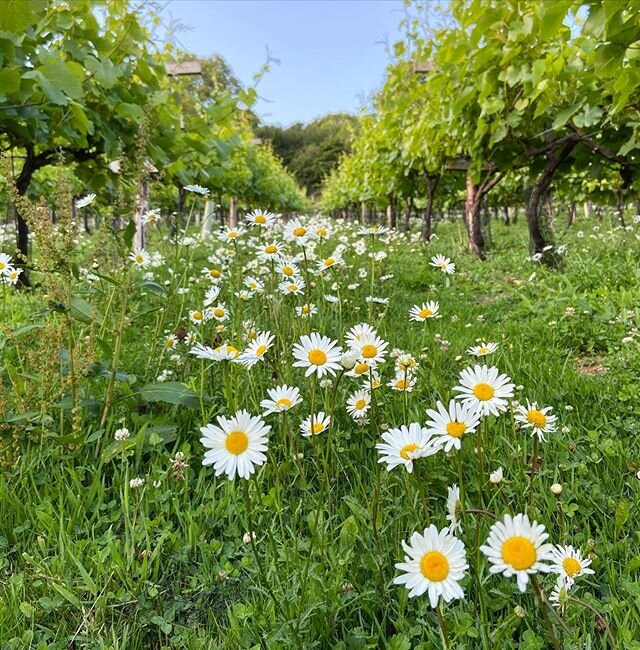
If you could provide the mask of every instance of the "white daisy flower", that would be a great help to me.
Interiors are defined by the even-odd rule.
[[[388,344],[375,333],[372,334],[362,335],[359,340],[350,346],[352,350],[356,352],[362,361],[376,365],[384,362],[384,359],[387,353],[386,350]]]
[[[438,268],[446,274],[451,274],[455,273],[455,264],[448,258],[440,254],[432,257],[431,260],[430,265],[436,268]]]
[[[210,190],[204,187],[197,184],[186,185],[183,189],[187,191],[205,196],[209,196]]]
[[[326,372],[333,375],[341,368],[340,361],[342,351],[341,347],[336,344],[338,342],[314,332],[309,335],[304,335],[300,337],[299,343],[294,344],[293,351],[293,355],[296,360],[293,364],[294,367],[301,367],[306,368],[305,376],[308,376],[315,372],[320,379]]]
[[[408,544],[403,541],[402,545],[405,552],[405,562],[395,564],[396,569],[405,572],[394,579],[394,584],[404,584],[409,591],[409,597],[419,596],[427,592],[431,607],[435,609],[441,596],[445,602],[464,598],[464,592],[459,583],[463,578],[468,567],[464,544],[446,529],[439,531],[433,524],[422,533],[414,532]]]
[[[522,513],[512,517],[507,513],[503,519],[494,523],[491,528],[485,544],[479,548],[491,562],[490,574],[502,573],[508,578],[516,575],[519,591],[524,592],[529,581],[529,576],[541,572],[547,573],[552,570],[551,566],[544,562],[553,560],[553,545],[544,543],[548,536],[543,525],[536,522],[531,523],[527,515]]]
[[[241,228],[237,228],[227,227],[225,230],[218,234],[218,238],[222,241],[230,241],[232,242],[238,239],[243,234],[244,230]]]
[[[569,592],[572,585],[566,582],[561,578],[559,577],[549,597],[549,600],[553,607],[559,608],[563,610],[569,599]]]
[[[438,400],[436,410],[430,409],[426,410],[427,416],[432,419],[427,421],[426,425],[431,433],[435,436],[438,443],[447,454],[453,447],[458,451],[461,447],[461,440],[464,435],[475,432],[482,416],[474,405],[458,402],[452,399],[447,409],[443,403]]]
[[[138,268],[146,268],[151,264],[151,259],[148,253],[145,249],[136,249],[130,253],[129,258]]]
[[[280,256],[275,268],[278,273],[288,278],[291,277],[300,275],[299,267],[295,258],[291,258],[287,256]]]
[[[546,441],[544,434],[556,431],[556,426],[557,416],[549,414],[553,407],[538,408],[537,402],[530,403],[527,399],[527,407],[519,404],[514,415],[515,420],[521,423],[523,427],[531,429],[531,435],[537,435],[541,441]]]
[[[220,322],[226,321],[229,317],[229,313],[226,308],[224,304],[219,303],[214,307],[208,307],[206,311],[209,318],[211,317]]]
[[[306,284],[303,278],[299,276],[295,276],[279,284],[279,288],[280,292],[286,295],[294,295],[303,294]]]
[[[369,363],[363,361],[359,361],[353,366],[354,367],[345,374],[348,376],[353,377],[357,377],[368,376],[371,370],[375,369],[375,364]]]
[[[358,234],[363,235],[377,236],[385,234],[389,232],[388,228],[384,226],[375,225],[371,226],[366,226],[362,225],[358,230]]]
[[[483,416],[490,414],[498,415],[507,409],[508,404],[507,398],[513,397],[514,385],[506,374],[499,375],[499,370],[495,367],[476,365],[472,368],[467,368],[460,372],[460,385],[453,388],[460,393],[459,397],[466,403],[475,406]]]
[[[193,324],[198,325],[202,324],[205,321],[205,317],[202,311],[198,310],[189,310],[189,318]]]
[[[217,300],[220,293],[220,286],[213,285],[205,292],[204,306],[207,307],[213,304]]]
[[[245,220],[251,225],[262,227],[266,228],[272,226],[276,218],[276,215],[270,212],[262,210],[254,210],[253,212],[249,213],[245,216]]]
[[[396,374],[396,377],[388,382],[387,385],[393,390],[400,391],[404,391],[411,392],[416,384],[417,379],[409,373],[404,371]]]
[[[279,258],[284,249],[282,242],[273,241],[266,244],[261,247],[258,254],[258,258],[263,261],[275,260]]]
[[[372,326],[367,323],[361,323],[352,327],[345,335],[345,342],[348,348],[355,348],[363,337],[376,337],[376,331]]]
[[[8,273],[10,269],[13,268],[11,256],[5,253],[0,253],[0,275],[4,275]]]
[[[77,209],[83,208],[93,203],[96,197],[96,193],[90,193],[85,196],[78,200],[77,200],[75,204]]]
[[[247,347],[238,358],[238,362],[248,368],[252,367],[257,363],[264,360],[264,356],[271,347],[275,338],[269,331],[258,333],[248,345]]]
[[[365,417],[370,407],[371,399],[370,392],[364,389],[362,389],[349,396],[347,400],[346,409],[349,414],[353,419],[358,420]]]
[[[189,351],[189,353],[197,357],[195,358],[217,361],[225,361],[227,360],[234,361],[238,359],[240,352],[233,346],[226,343],[214,349],[200,343],[196,343]]]
[[[452,534],[458,532],[462,533],[462,518],[464,511],[464,505],[461,500],[460,494],[460,490],[457,484],[454,484],[448,488],[447,505],[447,518],[450,523],[449,529]]]
[[[470,355],[478,357],[486,356],[495,352],[499,348],[498,343],[492,342],[487,342],[480,345],[470,347],[466,352]]]
[[[383,443],[375,444],[380,456],[377,462],[386,463],[388,472],[401,464],[408,472],[413,473],[413,460],[435,454],[438,450],[426,428],[418,423],[412,423],[407,426],[403,425],[399,428],[392,428],[382,434]]]
[[[576,578],[581,575],[588,574],[594,574],[593,570],[588,567],[591,565],[591,559],[583,557],[581,551],[570,545],[566,546],[557,545],[552,551],[553,563],[551,571],[557,573],[560,579],[570,587],[574,584]]]
[[[265,286],[263,282],[257,278],[253,276],[247,276],[243,282],[246,287],[250,290],[257,293],[263,293]]]
[[[396,370],[399,373],[404,373],[405,371],[409,373],[415,373],[418,368],[418,364],[415,358],[410,354],[406,353],[402,353],[397,356],[395,364]]]
[[[318,313],[318,310],[315,304],[311,303],[306,303],[301,306],[295,306],[296,316],[304,318],[308,318]]]
[[[291,387],[284,385],[267,391],[270,399],[265,399],[261,401],[260,406],[264,411],[263,415],[274,413],[287,411],[302,402],[298,387]]]
[[[317,268],[319,272],[324,271],[336,266],[342,265],[344,262],[340,254],[334,252],[332,256],[318,260],[317,264]]]
[[[300,432],[305,437],[310,437],[313,435],[317,435],[324,432],[329,428],[331,421],[331,417],[322,411],[321,411],[316,414],[308,416],[300,425]]]
[[[267,449],[268,435],[271,427],[265,424],[259,416],[251,416],[246,410],[239,410],[231,419],[220,415],[217,419],[218,425],[208,424],[200,429],[203,436],[200,441],[207,450],[204,456],[203,465],[213,465],[216,476],[226,474],[229,479],[233,480],[237,474],[240,478],[249,478],[255,471],[255,467],[263,465],[267,459],[265,453]]]
[[[295,242],[301,245],[304,245],[310,237],[312,233],[301,223],[300,219],[296,218],[284,224],[284,236],[287,241],[291,242]]]
[[[0,281],[9,285],[13,286],[17,285],[20,276],[23,272],[22,268],[7,267],[4,274],[0,276]]]
[[[504,478],[503,467],[498,467],[495,471],[490,473],[489,479],[492,484],[497,485],[503,482]]]
[[[204,267],[201,272],[204,276],[208,278],[211,282],[215,283],[221,281],[223,277],[222,271],[215,267],[210,268]]]
[[[423,322],[428,319],[433,318],[438,314],[439,308],[439,303],[434,301],[430,301],[421,305],[414,305],[409,312],[410,320],[419,322]]]

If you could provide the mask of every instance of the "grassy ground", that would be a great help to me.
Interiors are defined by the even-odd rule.
[[[405,589],[392,583],[403,555],[401,541],[425,527],[427,514],[439,529],[445,526],[447,486],[464,481],[466,508],[484,508],[498,514],[524,512],[545,525],[553,543],[572,544],[591,557],[594,575],[580,577],[570,594],[600,613],[572,600],[561,610],[544,609],[562,648],[612,648],[603,620],[607,622],[619,648],[640,648],[640,542],[637,523],[640,460],[638,354],[640,227],[614,231],[608,223],[583,222],[559,238],[568,246],[563,270],[554,272],[528,260],[525,225],[493,226],[494,246],[484,264],[466,253],[460,227],[441,223],[429,248],[398,235],[388,243],[364,241],[388,256],[374,263],[374,295],[389,299],[389,305],[370,304],[371,260],[350,250],[344,254],[349,267],[326,279],[312,275],[311,299],[320,311],[310,322],[293,316],[293,296],[257,297],[244,304],[234,297],[243,263],[252,258],[241,239],[239,259],[223,262],[222,298],[233,316],[217,340],[210,325],[201,338],[242,345],[243,319],[278,335],[271,362],[252,368],[202,362],[187,354],[185,344],[163,352],[166,333],[188,323],[187,310],[200,308],[207,283],[199,274],[218,242],[175,249],[154,232],[150,249],[163,251],[168,262],[153,270],[155,284],[105,249],[83,240],[74,256],[78,264],[33,293],[8,292],[4,301],[0,406],[4,469],[0,477],[0,648],[109,648],[127,650],[158,648],[435,648],[443,644],[439,622],[425,595],[410,600]],[[515,427],[511,413],[483,421],[484,455],[481,475],[473,436],[464,437],[460,455],[439,454],[417,461],[415,474],[381,467],[375,447],[384,428],[425,421],[425,410],[450,398],[460,370],[474,362],[465,351],[479,339],[500,343],[498,351],[482,362],[497,366],[517,383],[516,398],[554,407],[559,427],[540,448],[540,464],[529,495],[532,438]],[[547,648],[553,644],[532,587],[521,595],[514,580],[491,574],[479,549],[492,523],[489,517],[466,513],[462,535],[470,567],[462,583],[467,598],[442,607],[452,648]],[[383,385],[393,376],[391,360],[380,368],[383,381],[366,426],[358,426],[345,412],[346,399],[361,383],[345,376],[338,385],[323,389],[290,365],[292,343],[309,328],[342,341],[348,326],[370,321],[390,347],[413,353],[421,364],[413,393],[395,392]],[[285,383],[300,387],[304,400],[287,418],[267,416],[272,427],[268,461],[250,481],[229,481],[203,466],[199,427],[241,406],[256,414],[268,388]],[[334,417],[330,434],[308,439],[295,434],[312,401]],[[441,319],[409,323],[409,307],[427,300],[439,300]],[[173,372],[168,381],[185,382],[191,392],[158,394],[157,377],[164,368]],[[437,251],[452,257],[458,270],[449,280],[427,263]],[[112,364],[121,341],[112,406],[102,421]],[[333,236],[322,252],[327,256],[343,233],[349,243],[359,239],[350,228]],[[88,282],[81,271],[95,260],[101,277]],[[125,425],[132,434],[127,442],[114,441],[114,431]],[[501,465],[505,481],[496,486],[487,479]],[[542,588],[549,594],[555,578],[542,575]],[[322,300],[325,292],[340,296],[339,306]],[[256,534],[255,548],[242,537],[252,528]],[[146,479],[143,487],[130,488],[134,476]],[[265,275],[267,294],[274,291],[271,273]],[[564,487],[558,497],[549,488],[556,482]]]

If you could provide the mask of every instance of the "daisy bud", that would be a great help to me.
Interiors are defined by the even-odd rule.
[[[348,351],[342,354],[340,362],[341,366],[346,370],[350,370],[355,367],[358,360],[358,356],[356,352]]]
[[[525,609],[521,606],[519,605],[514,608],[514,615],[519,618],[524,618],[526,614]]]
[[[563,487],[560,483],[555,483],[550,486],[550,490],[554,495],[558,496],[562,493]]]
[[[517,385],[515,389],[518,391],[522,391],[524,388],[524,386],[522,385]]]
[[[562,433],[567,434],[570,432],[570,427],[566,426],[565,426],[561,428]]]
[[[256,538],[255,532],[246,532],[243,536],[243,542],[244,544],[248,544],[255,540]]]
[[[328,379],[323,379],[319,384],[321,388],[326,389],[332,386],[333,383],[332,380],[327,378]]]
[[[503,473],[503,469],[504,468],[500,467],[495,471],[490,473],[490,482],[495,485],[496,485],[500,484],[503,480],[504,478]]]

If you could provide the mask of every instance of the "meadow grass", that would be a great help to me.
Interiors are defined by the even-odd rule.
[[[49,288],[20,293],[6,287],[3,309],[1,424],[4,468],[0,477],[0,647],[5,648],[356,648],[425,649],[443,646],[443,632],[426,596],[409,599],[406,588],[392,583],[404,554],[400,543],[432,522],[440,529],[447,525],[447,486],[463,481],[466,508],[502,514],[524,512],[547,527],[551,542],[583,549],[596,573],[579,578],[563,608],[541,611],[532,585],[521,595],[514,579],[492,574],[480,548],[492,523],[491,516],[465,512],[462,535],[470,568],[462,582],[466,597],[441,606],[451,648],[551,648],[555,636],[563,648],[612,648],[604,620],[620,648],[640,648],[640,543],[637,524],[640,454],[638,416],[640,244],[634,226],[626,230],[585,220],[557,238],[568,246],[562,270],[550,270],[527,259],[526,226],[493,225],[494,244],[486,263],[469,256],[460,224],[439,223],[436,240],[427,246],[401,233],[381,238],[355,235],[352,224],[329,223],[335,233],[315,251],[329,256],[343,236],[345,267],[315,274],[315,262],[300,266],[307,283],[305,296],[280,295],[268,261],[264,273],[241,268],[255,256],[240,237],[235,257],[227,257],[217,240],[178,246],[154,231],[149,246],[166,258],[147,281],[123,256],[82,239],[73,254],[76,267],[60,281],[68,289],[69,303],[53,304]],[[539,462],[532,458],[533,437],[515,424],[512,412],[482,420],[483,474],[479,475],[476,435],[463,436],[462,451],[417,460],[412,474],[380,465],[375,447],[385,429],[426,420],[425,410],[451,398],[461,370],[476,362],[496,366],[516,383],[515,399],[553,406],[559,425],[539,446]],[[326,386],[292,365],[291,348],[301,335],[315,330],[341,342],[349,326],[368,321],[390,346],[412,354],[420,364],[413,392],[390,391],[393,359],[380,366],[382,387],[375,390],[367,424],[359,425],[345,412],[346,399],[362,382],[346,375]],[[266,462],[250,480],[215,477],[212,467],[203,467],[199,428],[242,407],[257,415],[268,388],[287,383],[300,388],[304,401],[289,412],[264,417],[272,427]],[[195,359],[184,342],[166,349],[166,337],[182,325],[214,347],[228,341],[242,350],[245,320],[276,335],[274,349],[250,370],[236,364]],[[189,323],[188,310],[200,309],[208,282],[199,271],[217,254],[223,274],[221,300],[232,314],[223,332]],[[309,439],[298,435],[299,422],[315,410],[332,414],[330,431]],[[410,323],[408,309],[427,300],[439,301],[441,318]],[[265,293],[245,302],[233,295],[251,273],[264,279]],[[479,339],[500,344],[495,354],[477,361],[465,351]],[[458,272],[447,277],[428,263],[436,252],[453,258]],[[295,316],[294,306],[314,302],[319,313],[308,319]],[[502,466],[505,480],[494,485],[488,475]],[[556,577],[538,576],[548,596]],[[368,252],[359,256],[351,244],[364,239]],[[129,439],[114,440],[115,431],[126,426]],[[366,302],[372,291],[389,304]],[[370,251],[385,251],[386,257],[371,261]],[[112,404],[104,406],[113,376]],[[129,485],[136,476],[145,480],[139,488]]]

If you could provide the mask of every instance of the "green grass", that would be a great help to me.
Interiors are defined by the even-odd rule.
[[[81,268],[97,258],[109,279],[90,283],[61,275],[60,283],[99,311],[75,318],[45,307],[44,290],[8,294],[4,303],[0,408],[4,469],[0,477],[0,648],[42,648],[361,648],[426,649],[442,646],[437,617],[424,596],[409,600],[405,588],[391,584],[403,555],[400,542],[427,525],[415,476],[423,483],[433,524],[445,527],[447,486],[459,481],[456,458],[442,453],[418,461],[416,474],[381,467],[374,446],[383,427],[425,420],[425,410],[450,398],[460,370],[472,362],[464,351],[480,337],[500,343],[499,352],[486,359],[524,388],[515,397],[553,406],[559,427],[540,448],[542,462],[528,507],[531,437],[515,429],[510,413],[485,421],[484,506],[499,515],[524,511],[547,527],[551,541],[579,547],[592,558],[595,575],[580,577],[571,593],[602,613],[621,648],[640,648],[640,540],[637,527],[640,458],[638,338],[629,333],[640,324],[640,246],[634,233],[581,223],[586,236],[562,235],[568,246],[564,269],[553,272],[527,260],[526,226],[493,226],[494,246],[486,263],[469,256],[458,224],[439,224],[437,241],[428,247],[396,236],[375,269],[375,295],[390,298],[388,307],[375,305],[373,323],[385,341],[420,358],[418,383],[405,404],[403,394],[380,388],[369,425],[358,427],[345,412],[346,398],[359,384],[346,376],[339,384],[330,438],[296,439],[302,462],[287,452],[282,420],[272,415],[269,460],[248,484],[259,566],[243,536],[249,529],[241,480],[231,482],[203,467],[199,427],[230,411],[229,401],[256,414],[268,388],[284,383],[300,387],[305,401],[288,416],[293,431],[309,411],[311,382],[291,366],[290,347],[309,324],[294,317],[291,298],[257,298],[243,305],[232,295],[239,277],[238,261],[232,262],[221,294],[232,312],[228,339],[239,347],[243,318],[278,336],[272,364],[259,364],[250,371],[234,365],[225,379],[220,365],[200,362],[181,349],[179,363],[162,353],[165,332],[187,323],[187,310],[200,306],[207,282],[190,283],[219,245],[211,242],[177,252],[179,281],[167,290],[141,283],[142,273],[135,271],[129,288],[122,264],[84,240],[75,254]],[[487,560],[476,550],[488,534],[490,518],[466,514],[463,535],[470,567],[463,582],[466,598],[442,607],[453,648],[551,648],[533,589],[521,595],[514,580],[489,574]],[[341,340],[347,328],[368,319],[370,276],[359,277],[358,270],[371,264],[351,251],[344,254],[351,268],[333,275],[340,285],[341,309],[322,300],[332,281],[316,279],[310,295],[321,311],[311,322],[313,330]],[[612,647],[592,611],[571,602],[553,626],[564,648]],[[181,404],[145,400],[140,390],[164,368],[173,369],[172,380],[185,382],[196,397]],[[482,507],[474,436],[467,436],[460,455],[468,508]],[[114,399],[104,426],[100,424],[124,293],[128,299]],[[69,331],[77,350],[87,351],[77,398],[83,407],[72,414],[69,386]],[[408,322],[409,307],[428,299],[439,300],[442,318],[421,324]],[[452,257],[459,271],[448,281],[427,262],[437,251]],[[162,286],[175,251],[154,232],[150,250],[162,249],[169,262],[153,272]],[[316,388],[316,409],[330,410],[333,390]],[[506,480],[499,486],[488,484],[488,472],[503,466]],[[177,452],[186,454],[184,480],[171,466]],[[113,432],[124,425],[132,432],[127,444],[114,441]],[[130,478],[146,477],[144,488],[129,489]],[[389,360],[382,368],[383,386],[393,375]],[[541,584],[549,594],[555,579],[542,575]],[[555,482],[564,486],[559,498],[548,489]],[[252,256],[239,242],[242,263]],[[50,329],[18,329],[36,322]],[[188,294],[176,294],[177,285],[192,287]]]

